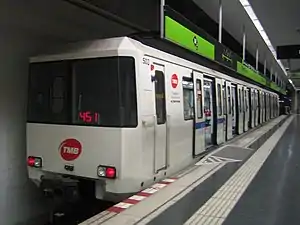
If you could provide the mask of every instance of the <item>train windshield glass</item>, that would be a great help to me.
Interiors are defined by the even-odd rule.
[[[30,67],[29,94],[28,107],[28,122],[42,123],[84,125],[96,126],[119,127],[135,127],[137,123],[136,85],[134,59],[130,57],[109,57],[105,58],[74,60],[55,62],[32,63]]]

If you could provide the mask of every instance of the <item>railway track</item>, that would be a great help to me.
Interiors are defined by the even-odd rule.
[[[113,205],[114,203],[101,200],[94,199],[90,199],[88,200],[82,200],[76,203],[64,205],[60,210],[57,210],[53,212],[49,215],[49,221],[45,224],[43,225],[77,225],[82,222],[91,217],[105,210]]]

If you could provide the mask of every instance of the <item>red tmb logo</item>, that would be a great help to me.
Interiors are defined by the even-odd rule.
[[[178,85],[178,76],[175,74],[174,73],[171,77],[171,84],[173,88],[176,88]]]
[[[74,139],[66,139],[60,144],[59,149],[61,156],[64,160],[68,161],[72,161],[78,158],[80,155],[82,151],[82,147],[80,142],[78,140]]]

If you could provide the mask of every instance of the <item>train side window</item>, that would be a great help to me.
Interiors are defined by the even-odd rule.
[[[217,88],[218,100],[218,115],[221,116],[222,114],[222,100],[221,89],[221,85],[219,84],[217,84]]]
[[[197,99],[197,103],[196,101],[197,107],[197,118],[199,119],[203,118],[203,113],[202,98],[202,85],[201,80],[197,79],[196,82],[196,88],[197,94],[196,92]]]
[[[228,104],[228,114],[231,114],[231,96],[230,87],[227,87],[227,92],[228,98],[227,96],[228,100],[227,98]]]
[[[166,112],[165,93],[165,80],[164,73],[161,71],[155,71],[155,76],[156,80],[155,85],[155,96],[156,108],[157,124],[164,124],[166,121]]]
[[[185,77],[183,77],[182,86],[183,84],[183,104],[184,116],[184,120],[192,120],[194,117],[194,85],[192,79]]]

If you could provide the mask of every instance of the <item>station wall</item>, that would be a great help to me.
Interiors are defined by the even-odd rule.
[[[10,225],[16,224],[22,221],[26,221],[45,212],[47,207],[43,197],[31,181],[27,180],[26,155],[25,149],[26,143],[25,141],[26,137],[25,129],[26,115],[26,101],[28,61],[28,56],[34,53],[44,42],[37,37],[29,36],[24,32],[20,31],[6,30],[6,32],[0,35],[0,91],[0,185],[0,212],[1,224]]]
[[[27,224],[26,221],[32,225],[31,219],[37,218],[47,212],[48,208],[47,204],[41,193],[32,182],[28,180],[26,164],[26,113],[27,91],[28,65],[28,58],[36,54],[41,53],[46,49],[51,49],[51,46],[68,42],[115,36],[133,32],[114,23],[109,24],[105,19],[60,0],[54,0],[50,1],[42,0],[16,1],[4,0],[0,2],[0,115],[0,224],[6,225]]]

